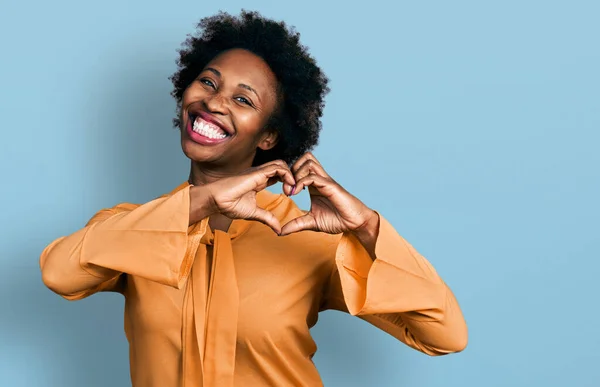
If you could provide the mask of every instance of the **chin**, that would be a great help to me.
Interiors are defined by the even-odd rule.
[[[221,154],[216,154],[214,149],[208,148],[198,144],[182,133],[181,140],[181,147],[183,152],[186,157],[193,161],[200,162],[208,162],[216,160]]]

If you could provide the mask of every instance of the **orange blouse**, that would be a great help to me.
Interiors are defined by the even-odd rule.
[[[235,219],[227,232],[211,231],[207,218],[189,227],[190,186],[186,181],[170,193],[142,205],[125,203],[97,212],[84,228],[54,241],[45,248],[40,258],[43,282],[52,290],[68,300],[78,300],[102,291],[117,291],[125,296],[125,333],[130,346],[130,370],[133,387],[148,387],[317,386],[323,384],[312,360],[316,348],[309,331],[316,322],[319,311],[334,309],[358,316],[410,346],[430,355],[440,355],[463,350],[467,342],[467,327],[455,297],[428,261],[400,236],[381,215],[374,261],[355,237],[349,234],[336,235],[307,231],[280,237],[262,223]],[[304,214],[290,198],[263,190],[256,196],[259,206],[273,212],[282,224]]]

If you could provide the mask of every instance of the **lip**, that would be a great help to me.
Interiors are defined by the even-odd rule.
[[[186,132],[188,137],[195,143],[207,146],[213,146],[227,142],[232,136],[228,136],[222,139],[214,139],[206,137],[200,134],[193,131],[191,118],[189,119],[186,126]]]
[[[199,110],[197,111],[190,111],[189,116],[189,120],[193,123],[196,117],[200,117],[204,120],[213,124],[217,126],[230,136],[232,136],[235,132],[230,128],[214,116],[204,111]]]

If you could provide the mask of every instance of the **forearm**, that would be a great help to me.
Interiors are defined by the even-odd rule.
[[[192,195],[187,188],[169,197],[157,199],[140,206],[128,204],[101,211],[92,218],[86,227],[68,236],[60,238],[50,244],[41,254],[40,261],[43,281],[50,289],[62,295],[71,295],[92,290],[122,273],[135,275],[170,286],[179,287],[186,275],[183,270],[190,267],[186,262],[194,257],[187,257],[187,235],[192,212]],[[195,210],[195,216],[202,216],[203,206],[198,206]]]
[[[468,330],[464,316],[458,303],[450,288],[445,285],[445,300],[442,308],[424,315],[418,312],[409,312],[400,314],[406,325],[403,333],[407,335],[407,339],[410,345],[430,355],[442,355],[457,352],[464,350],[468,342]],[[431,315],[435,315],[435,319],[431,320]]]
[[[93,275],[84,270],[79,259],[86,229],[82,229],[68,236],[62,237],[55,240],[44,249],[40,257],[40,266],[43,283],[54,292],[65,297],[73,297],[82,292],[89,289],[93,289],[114,278],[120,274],[119,272],[107,269],[100,269]]]
[[[366,226],[352,238],[342,238],[336,252],[336,265],[341,283],[332,287],[331,299],[336,300],[342,297],[348,310],[351,314],[360,316],[384,329],[413,347],[433,355],[459,351],[466,346],[467,336],[467,327],[459,305],[451,291],[430,263],[393,229],[391,225],[382,217],[378,216],[378,226]]]

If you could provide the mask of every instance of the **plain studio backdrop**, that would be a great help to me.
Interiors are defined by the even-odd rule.
[[[0,8],[0,166],[2,174],[0,240],[0,385],[10,387],[129,386],[128,349],[123,330],[123,297],[104,293],[73,304],[60,298],[42,285],[38,262],[41,250],[54,239],[82,227],[95,211],[122,202],[146,202],[186,180],[189,166],[180,149],[178,132],[170,127],[175,109],[168,77],[176,70],[176,51],[201,18],[222,9],[237,14],[243,6],[294,25],[331,80],[321,140],[315,152],[327,171],[352,193],[383,214],[429,260],[456,293],[470,329],[468,349],[461,353],[434,359],[415,351],[361,320],[338,312],[324,312],[313,332],[319,348],[315,360],[326,386],[592,387],[600,385],[598,317],[599,230],[600,28],[600,4],[593,1],[412,2],[404,1],[332,2],[221,1],[12,1],[2,0]],[[296,199],[303,208],[309,204],[305,192]]]

